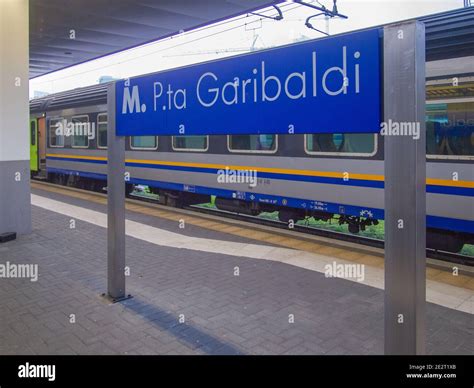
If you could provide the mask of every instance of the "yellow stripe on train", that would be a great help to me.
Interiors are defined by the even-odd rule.
[[[320,177],[341,178],[346,177],[350,179],[381,181],[385,180],[383,175],[364,174],[345,172],[330,172],[322,171],[300,170],[265,167],[227,165],[206,163],[184,162],[154,160],[132,159],[126,159],[125,163],[147,164],[169,166],[186,167],[203,168],[218,169],[253,170],[260,172],[275,173],[293,175],[316,176]],[[431,185],[459,187],[474,188],[474,182],[470,181],[461,181],[427,178],[426,184]],[[47,154],[46,157],[56,157],[73,160],[78,159],[106,161],[107,157],[69,155],[63,154]]]

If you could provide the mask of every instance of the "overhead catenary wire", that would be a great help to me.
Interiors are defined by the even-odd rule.
[[[112,66],[116,66],[142,58],[189,44],[198,42],[202,40],[244,27],[247,25],[262,21],[262,18],[256,18],[256,19],[222,30],[184,42],[168,47],[160,49],[119,61],[113,64],[105,65],[68,75],[67,75],[43,82],[41,83],[51,83],[101,70]],[[124,53],[125,52],[129,53],[135,50],[141,49],[151,45],[167,42],[188,35],[200,33],[209,29],[214,29],[223,25],[237,22],[237,21],[249,18],[251,14],[246,14],[234,19],[223,21],[212,25],[206,26],[196,30],[192,30],[160,40],[152,42],[123,51],[119,53],[111,54],[111,56]],[[279,6],[287,12],[289,12],[301,7],[301,5],[296,3],[290,3]],[[271,8],[268,9],[261,12],[266,12],[271,11]]]

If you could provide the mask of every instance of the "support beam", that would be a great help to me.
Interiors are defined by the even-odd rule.
[[[29,79],[28,75],[29,59],[29,41],[28,0],[1,0],[0,5],[0,235],[7,233],[27,234],[31,231],[30,177],[29,124]]]
[[[384,143],[385,151],[385,354],[425,354],[426,254],[426,194],[425,187],[426,171],[425,130],[425,34],[424,25],[419,22],[410,22],[384,27],[384,122],[396,125],[403,124],[412,130],[411,135],[386,135]],[[418,124],[420,138],[414,139]]]
[[[108,159],[107,166],[108,225],[107,234],[107,251],[108,255],[107,264],[107,275],[108,283],[107,298],[114,302],[116,302],[127,298],[125,291],[125,183],[124,179],[125,169],[125,137],[115,135],[115,83],[111,83],[108,88],[107,101],[108,108],[107,143],[107,155]]]

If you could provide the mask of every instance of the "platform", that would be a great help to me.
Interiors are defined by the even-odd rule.
[[[108,304],[100,296],[106,289],[106,209],[104,202],[80,193],[69,195],[53,190],[32,188],[33,234],[0,245],[0,262],[38,264],[38,280],[0,278],[0,303],[3,312],[0,316],[0,354],[383,354],[383,271],[376,257],[355,251],[345,260],[362,263],[372,260],[372,265],[367,264],[363,282],[325,277],[323,268],[326,263],[345,261],[334,246],[312,254],[304,243],[295,244],[287,237],[284,247],[281,239],[256,241],[259,231],[247,231],[247,238],[240,225],[221,224],[177,213],[174,217],[185,220],[184,230],[166,211],[129,205],[127,212],[127,265],[130,269],[126,289],[134,298],[115,304]],[[453,286],[445,273],[431,269],[428,282],[427,327],[427,350],[429,354],[472,354],[473,280],[465,275]]]

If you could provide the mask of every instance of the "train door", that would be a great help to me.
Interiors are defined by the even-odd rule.
[[[46,132],[46,119],[43,117],[38,118],[38,140],[37,138],[38,146],[38,152],[39,170],[46,174],[46,143],[47,139]]]
[[[37,172],[38,170],[38,146],[37,125],[37,121],[35,117],[34,119],[30,119],[30,169],[32,173]]]

